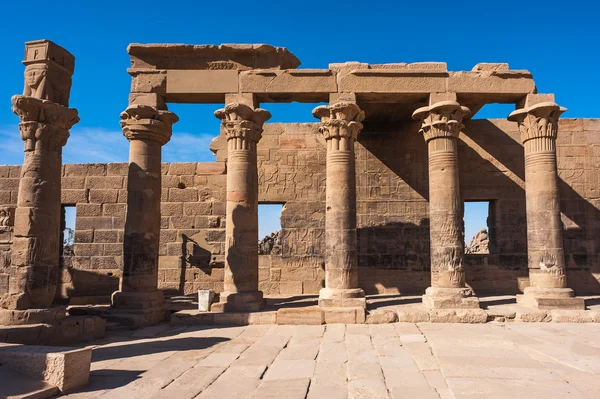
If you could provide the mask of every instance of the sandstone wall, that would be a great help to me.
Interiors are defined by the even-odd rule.
[[[403,125],[366,125],[357,145],[357,199],[360,285],[369,293],[422,293],[429,284],[429,240],[427,160],[426,147],[415,123]],[[260,256],[260,287],[267,294],[317,293],[324,280],[325,147],[316,124],[267,124],[259,148],[259,200],[263,203],[282,203],[282,255]],[[467,255],[467,281],[480,294],[513,293],[527,285],[526,234],[523,151],[515,124],[502,120],[473,120],[466,123],[459,150],[461,192],[465,201],[490,201],[490,255]],[[217,157],[216,162],[163,164],[162,215],[159,286],[168,293],[193,292],[200,287],[222,290],[225,211],[226,144],[222,135],[210,144]],[[75,303],[106,299],[118,286],[126,197],[126,164],[64,165],[62,203],[77,206],[74,257],[70,268],[63,269],[61,296],[70,296]],[[557,143],[561,195],[569,285],[579,294],[600,292],[600,120],[562,119]],[[0,204],[16,204],[19,166],[0,166]],[[7,280],[0,267],[0,282]]]

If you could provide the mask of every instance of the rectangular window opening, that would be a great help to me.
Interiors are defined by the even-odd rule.
[[[493,248],[492,241],[492,237],[495,233],[493,217],[493,211],[494,201],[465,201],[463,214],[465,237],[465,254],[489,254],[493,252],[489,250]]]
[[[258,208],[259,230],[259,238],[258,247],[259,255],[281,255],[282,249],[281,216],[284,204],[282,203],[259,203]]]
[[[74,254],[75,219],[76,219],[76,205],[62,205],[61,210],[61,241],[60,252],[61,266],[65,266],[65,260],[73,256]]]

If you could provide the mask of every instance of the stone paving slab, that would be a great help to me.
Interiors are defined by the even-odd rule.
[[[243,398],[309,399],[385,398],[450,399],[473,398],[600,398],[600,324],[538,323],[493,323],[473,325],[458,324],[396,323],[384,325],[276,325],[171,327],[164,325],[109,336],[94,343],[89,387],[67,396],[74,399],[109,398]]]

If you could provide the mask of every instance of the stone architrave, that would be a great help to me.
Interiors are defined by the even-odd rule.
[[[20,118],[19,128],[21,137],[24,141],[24,162],[21,168],[17,205],[14,215],[14,230],[9,285],[9,292],[0,298],[0,324],[58,323],[65,318],[65,307],[52,307],[58,281],[59,263],[62,156],[62,148],[67,142],[70,128],[79,121],[77,109],[68,108],[68,97],[74,65],[74,57],[64,49],[51,42],[45,40],[26,43],[25,60],[25,94],[12,97],[13,110]]]
[[[557,167],[556,144],[559,117],[567,109],[555,104],[551,95],[529,95],[526,100],[526,107],[513,111],[507,119],[518,123],[525,154],[525,172],[527,228],[528,262],[530,286],[524,289],[524,295],[517,295],[518,303],[542,309],[562,308],[567,309],[584,309],[584,299],[574,297],[573,289],[567,288],[563,242]]]
[[[431,309],[450,308],[479,308],[479,301],[465,284],[464,259],[464,240],[462,204],[460,194],[457,143],[457,139],[463,126],[462,120],[470,116],[470,110],[453,100],[442,100],[418,109],[413,114],[413,119],[421,121],[421,131],[428,147],[429,184],[430,244],[431,270],[431,284],[423,298],[423,303]]]
[[[158,290],[158,267],[160,224],[161,176],[161,156],[162,148],[170,139],[172,132],[172,125],[180,119],[173,113],[150,105],[136,104],[128,107],[121,115],[121,125],[124,135],[130,142],[127,208],[123,246],[123,270],[119,290],[112,295],[112,306],[118,310],[129,311],[144,316],[140,321],[136,321],[136,325],[148,325],[164,320],[166,313],[165,303],[162,291]]]
[[[319,297],[319,305],[326,307],[365,307],[366,303],[364,291],[358,285],[356,214],[356,185],[354,145],[363,126],[364,113],[354,101],[339,101],[326,106],[319,106],[313,110],[313,115],[321,121],[319,130],[325,138],[327,147],[326,172],[326,192],[325,235],[326,239],[325,264],[325,288],[321,289]]]
[[[215,112],[215,116],[220,119],[227,138],[227,192],[224,290],[220,295],[220,302],[212,305],[211,310],[230,311],[254,311],[262,309],[264,305],[263,293],[258,289],[258,182],[257,159],[257,143],[261,138],[264,122],[272,116],[268,111],[242,103],[234,102]]]

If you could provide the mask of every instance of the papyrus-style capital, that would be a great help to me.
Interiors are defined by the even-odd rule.
[[[441,101],[429,106],[417,109],[412,115],[413,119],[422,121],[422,126],[419,132],[423,134],[426,142],[436,138],[445,137],[457,137],[464,126],[462,122],[464,118],[468,118],[471,114],[469,108],[462,106],[457,102],[453,101]]]
[[[261,108],[254,109],[247,105],[239,103],[226,104],[226,107],[215,111],[214,115],[221,120],[226,132],[226,136],[228,141],[232,139],[242,139],[243,142],[249,140],[255,144],[260,140],[264,124],[271,116],[270,112]],[[247,146],[243,146],[237,149],[243,149]]]
[[[361,122],[364,120],[365,115],[358,105],[352,102],[341,102],[326,106],[320,106],[315,108],[312,113],[314,117],[321,120],[321,124],[319,130],[324,136],[326,140],[343,138],[356,140],[360,131],[362,130],[363,126]]]
[[[169,141],[172,134],[172,125],[179,120],[176,114],[163,110],[159,110],[151,106],[145,105],[130,105],[120,116],[122,120],[120,123],[125,137],[129,140],[150,140],[155,141],[163,145]]]
[[[70,108],[48,100],[44,100],[33,97],[18,95],[12,96],[12,109],[14,113],[18,115],[21,121],[19,128],[21,137],[25,142],[25,151],[33,151],[36,147],[36,143],[40,142],[60,146],[64,146],[69,136],[69,129],[80,120],[76,109]]]
[[[526,108],[519,109],[512,112],[508,117],[509,121],[517,122],[520,130],[522,143],[524,144],[531,139],[540,138],[548,138],[554,140],[556,139],[558,130],[558,122],[559,118],[567,109],[553,102],[542,102]]]

